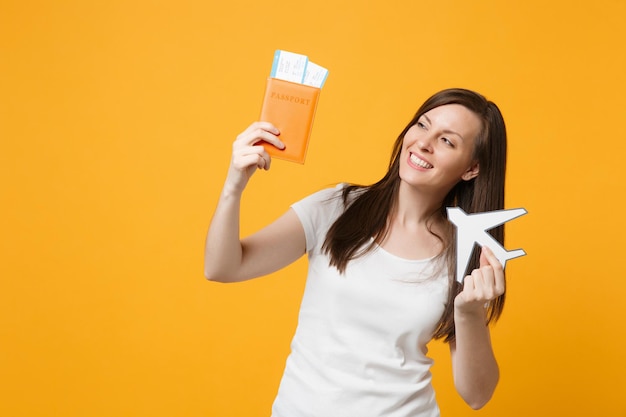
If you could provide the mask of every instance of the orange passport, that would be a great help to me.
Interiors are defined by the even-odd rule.
[[[285,149],[281,150],[268,143],[263,142],[266,151],[273,157],[303,164],[305,159],[320,91],[320,88],[295,83],[274,78],[268,78],[261,113],[260,120],[272,122],[280,131],[280,139],[285,145]]]

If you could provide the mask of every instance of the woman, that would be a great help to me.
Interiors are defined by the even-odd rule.
[[[205,276],[212,281],[235,282],[269,274],[308,254],[309,270],[296,333],[273,409],[273,417],[330,416],[439,416],[439,411],[431,384],[430,368],[432,361],[426,357],[426,344],[433,338],[443,338],[450,346],[455,387],[464,400],[475,410],[489,402],[500,375],[491,345],[488,324],[502,313],[506,280],[500,263],[487,247],[473,257],[463,284],[456,283],[454,229],[446,218],[445,207],[458,206],[468,213],[503,209],[506,150],[506,129],[498,107],[477,93],[463,89],[447,89],[432,96],[421,107],[396,140],[387,174],[373,186],[343,185],[315,193],[292,206],[281,218],[253,235],[239,240],[239,219],[241,195],[252,174],[258,169],[269,169],[271,160],[259,141],[283,148],[279,131],[268,122],[255,122],[235,139],[230,169],[206,239]],[[503,244],[502,226],[493,235]]]

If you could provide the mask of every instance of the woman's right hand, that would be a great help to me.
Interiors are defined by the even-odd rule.
[[[278,137],[280,132],[272,123],[259,121],[252,123],[248,128],[238,135],[233,144],[232,158],[227,178],[226,185],[236,192],[242,192],[251,177],[257,169],[269,170],[271,163],[271,157],[260,142],[264,141],[280,149],[284,149],[285,145]]]

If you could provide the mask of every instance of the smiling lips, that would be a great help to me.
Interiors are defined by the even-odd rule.
[[[429,169],[433,168],[433,165],[421,159],[414,154],[410,153],[410,161],[414,164],[420,167],[425,169]]]

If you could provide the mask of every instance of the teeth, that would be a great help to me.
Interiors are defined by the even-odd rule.
[[[411,154],[410,158],[413,163],[423,168],[428,169],[433,168],[433,166],[425,161],[422,160],[415,155],[413,154]]]

